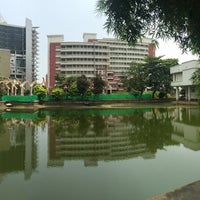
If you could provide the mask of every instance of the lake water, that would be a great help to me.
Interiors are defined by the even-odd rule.
[[[0,116],[0,196],[2,200],[46,200],[145,200],[149,198],[169,191],[200,179],[200,109],[197,107],[189,107],[171,106],[173,107],[139,108],[95,109],[88,108],[79,110],[73,109],[53,109],[49,110],[14,112],[16,111],[3,112]]]

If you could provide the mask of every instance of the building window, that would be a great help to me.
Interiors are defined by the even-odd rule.
[[[173,80],[174,82],[178,82],[182,81],[182,73],[177,73],[173,75]]]

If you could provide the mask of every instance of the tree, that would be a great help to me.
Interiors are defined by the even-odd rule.
[[[88,88],[84,94],[85,97],[87,98],[93,95],[93,92],[91,88]]]
[[[192,75],[191,79],[193,83],[195,86],[196,91],[198,96],[200,97],[200,69],[197,69]],[[200,100],[199,103],[200,105]]]
[[[107,18],[105,25],[104,25],[108,32],[113,32],[117,36],[124,40],[126,40],[131,44],[135,44],[137,40],[144,37],[144,35],[151,35],[153,39],[160,38],[164,39],[173,38],[175,42],[177,42],[184,51],[191,50],[196,53],[200,55],[200,14],[199,9],[200,5],[200,1],[196,0],[152,0],[108,0],[98,0],[97,5],[97,12],[101,14],[103,13]]]
[[[73,81],[75,82],[70,82],[72,83],[68,86],[67,91],[67,95],[70,96],[74,96],[78,95],[77,82],[78,81]]]
[[[61,88],[53,88],[51,95],[55,98],[56,101],[58,101],[62,99],[64,95],[64,90]]]
[[[85,75],[83,75],[77,78],[77,85],[78,93],[82,96],[84,96],[90,85],[88,80],[87,79]]]
[[[74,96],[78,95],[77,82],[77,77],[73,76],[71,76],[66,79],[66,84],[64,88],[65,93],[69,96]]]
[[[60,74],[56,74],[55,77],[55,86],[58,88],[62,88],[63,89],[67,83],[66,84],[67,80],[66,75],[59,73]]]
[[[153,92],[152,96],[154,99],[154,95],[156,91],[158,91],[162,93],[164,95],[168,93],[171,89],[171,85],[170,87],[171,82],[170,67],[178,64],[178,59],[160,59],[163,57],[159,56],[161,57],[146,57],[144,65],[145,73],[147,76],[147,81],[146,85],[151,88],[152,92]]]
[[[146,77],[148,76],[145,73],[145,67],[142,63],[138,63],[132,62],[129,69],[127,73],[127,76],[123,79],[123,83],[126,88],[128,92],[132,93],[132,94],[137,96],[139,94],[143,94],[144,91],[147,85],[146,86],[147,82]]]
[[[38,96],[39,100],[40,101],[46,97],[47,92],[46,88],[45,88],[41,85],[38,84],[34,86],[33,89],[33,94]]]
[[[197,69],[192,75],[191,79],[194,85],[199,86],[200,86],[200,69]]]
[[[97,75],[97,76],[93,78],[93,92],[96,96],[97,95],[102,93],[105,86],[105,82],[104,79],[103,81],[101,77]]]
[[[134,94],[138,94],[138,93],[142,94],[144,92],[145,88],[149,87],[152,91],[152,96],[154,99],[154,95],[156,91],[160,91],[160,98],[162,97],[163,98],[171,89],[171,85],[170,87],[171,82],[170,67],[178,64],[178,60],[176,59],[160,59],[163,57],[146,57],[144,61],[146,62],[142,63],[132,63],[129,70],[127,74],[127,78],[123,81],[125,86],[126,87],[128,92],[130,92]]]
[[[77,82],[77,77],[73,76],[69,76],[71,77],[67,77],[66,82],[66,86],[69,87],[70,87],[72,83]]]

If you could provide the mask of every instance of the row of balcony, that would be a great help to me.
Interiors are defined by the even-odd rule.
[[[107,55],[99,55],[85,54],[78,54],[64,55],[56,54],[56,57],[60,58],[64,58],[68,59],[67,58],[71,59],[75,58],[80,59],[87,59],[85,58],[92,59],[104,59],[109,60],[110,57]]]
[[[66,62],[60,61],[56,61],[56,64],[59,64],[67,67],[68,66],[78,65],[76,66],[80,65],[78,66],[83,65],[89,65],[96,66],[94,65],[103,66],[107,66],[110,64],[107,62],[100,62],[86,61],[74,61]]]
[[[94,52],[105,53],[109,53],[109,50],[105,49],[81,49],[83,48],[72,49],[68,48],[70,49],[66,49],[60,48],[62,49],[57,48],[56,51],[57,52],[89,52],[93,53]]]

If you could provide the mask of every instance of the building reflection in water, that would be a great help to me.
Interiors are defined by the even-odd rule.
[[[56,167],[65,165],[65,161],[74,160],[79,160],[84,162],[84,166],[98,166],[98,161],[114,161],[133,158],[152,159],[156,158],[156,153],[158,149],[165,149],[166,146],[183,144],[187,147],[193,150],[200,150],[200,128],[199,123],[200,113],[199,109],[193,108],[172,107],[172,108],[131,109],[103,110],[43,110],[36,113],[2,113],[0,120],[0,182],[5,174],[16,172],[24,172],[24,180],[29,179],[38,166],[38,159],[40,156],[38,151],[39,147],[37,129],[43,124],[48,127],[48,132],[45,138],[45,145],[47,140],[47,153],[43,156],[47,158],[44,165]],[[41,141],[39,145],[44,145]]]
[[[200,110],[195,108],[183,108],[181,107],[176,109],[176,117],[172,122],[173,128],[174,130],[172,136],[172,140],[173,140],[182,144],[186,147],[195,151],[200,150],[200,125],[199,121],[200,117]]]
[[[119,122],[116,126],[112,127],[107,127],[107,134],[97,135],[91,131],[84,135],[78,134],[73,134],[73,135],[66,133],[66,136],[57,136],[54,132],[53,128],[49,129],[49,160],[48,165],[53,166],[61,165],[62,167],[64,164],[64,160],[84,160],[84,166],[98,166],[97,161],[105,161],[126,159],[140,156],[144,158],[151,158],[155,155],[148,151],[145,143],[140,143],[133,145],[131,144],[130,137],[127,130],[131,127],[126,127]]]
[[[35,139],[35,127],[32,123],[32,119],[15,118],[9,117],[11,116],[3,117],[1,115],[0,124],[0,174],[5,175],[8,173],[19,172],[24,172],[24,179],[30,179],[33,172],[37,165],[37,145]]]
[[[113,114],[102,115],[97,113],[88,115],[81,113],[62,116],[62,114],[58,114],[49,118],[49,128],[48,132],[49,136],[49,151],[48,166],[64,166],[64,161],[71,160],[84,160],[84,166],[97,166],[99,161],[111,161],[141,157],[144,159],[150,159],[155,158],[155,155],[157,148],[162,148],[164,144],[174,144],[171,140],[171,134],[172,130],[171,121],[173,115],[173,111],[169,114],[168,110],[156,109],[152,113],[152,109],[135,109],[133,113],[117,115]],[[160,140],[157,145],[157,137]],[[155,132],[152,134],[149,132]]]

